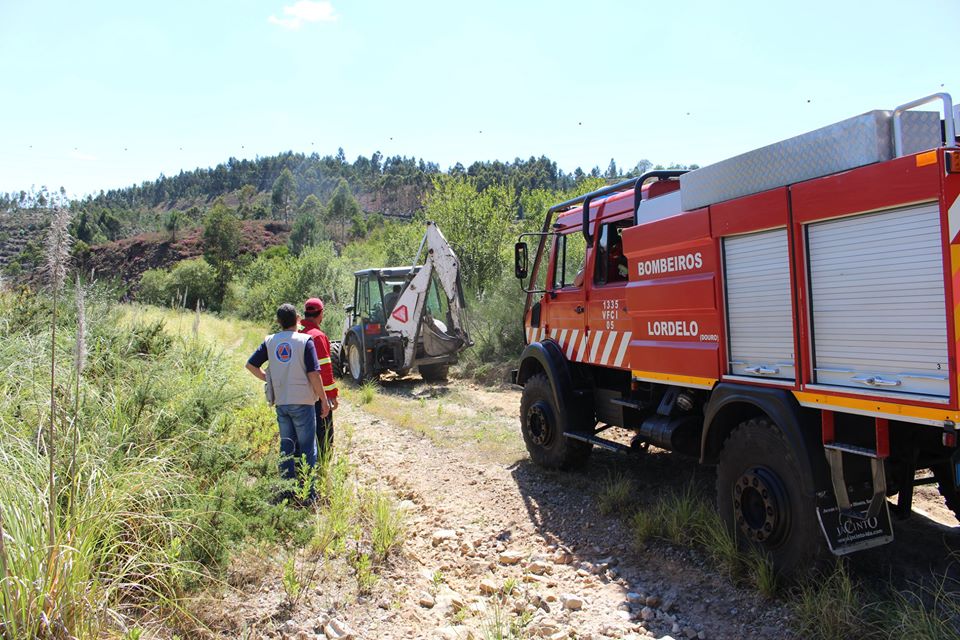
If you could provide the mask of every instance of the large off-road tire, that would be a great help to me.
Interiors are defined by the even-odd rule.
[[[426,364],[424,365],[419,365],[418,368],[420,374],[424,381],[431,382],[444,382],[448,380],[449,370],[449,364]]]
[[[949,461],[931,468],[937,481],[939,491],[945,501],[947,506],[954,514],[957,519],[960,520],[960,492],[954,485],[952,475],[952,465]]]
[[[816,513],[816,497],[803,492],[804,481],[812,481],[811,465],[791,448],[781,430],[768,418],[755,418],[738,425],[726,440],[720,455],[717,473],[717,499],[719,513],[743,550],[758,549],[768,555],[780,575],[789,576],[814,568],[825,555],[826,549]]]
[[[367,368],[365,355],[359,341],[352,335],[347,338],[345,345],[346,363],[346,368],[349,374],[350,378],[355,384],[360,385],[367,381],[372,380],[376,377]]]
[[[588,458],[592,450],[591,444],[563,436],[564,430],[575,430],[585,423],[575,415],[562,416],[556,405],[552,389],[547,376],[541,373],[529,378],[524,387],[521,400],[521,430],[526,447],[532,459],[537,465],[551,469],[570,469],[582,466]]]
[[[338,378],[343,377],[343,363],[342,358],[343,344],[339,341],[334,341],[330,343],[331,363],[334,376]]]

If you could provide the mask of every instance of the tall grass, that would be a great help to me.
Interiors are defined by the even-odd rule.
[[[794,597],[794,606],[797,628],[801,636],[813,640],[832,640],[838,638],[866,637],[875,636],[876,629],[871,628],[865,621],[864,614],[863,596],[844,565],[841,561],[832,574],[817,578],[812,578],[800,587]]]
[[[67,230],[70,220],[69,210],[61,206],[55,209],[50,224],[46,239],[46,267],[52,299],[51,309],[50,394],[49,428],[47,442],[49,492],[51,496],[56,496],[55,459],[57,402],[56,385],[56,344],[58,317],[58,300],[66,278],[71,238]],[[53,564],[56,536],[56,515],[53,500],[48,504],[48,544],[49,564]]]
[[[914,638],[920,640],[945,640],[960,637],[960,593],[957,593],[958,583],[944,579],[934,586],[918,589],[913,592],[896,592],[893,597],[893,606],[881,610],[879,627],[886,629],[890,638]]]
[[[359,389],[358,396],[358,400],[361,405],[370,404],[377,397],[378,389],[379,389],[378,384],[374,381],[365,381]]]
[[[1,607],[4,637],[60,637],[63,633],[80,637],[96,637],[104,626],[120,618],[119,604],[157,610],[174,604],[182,575],[195,570],[179,556],[180,541],[190,535],[188,514],[176,508],[182,479],[169,460],[150,455],[120,455],[115,451],[105,450],[101,456],[84,455],[71,482],[72,514],[56,504],[52,505],[59,524],[52,554],[48,551],[46,514],[52,509],[45,467],[29,440],[7,436],[0,451],[0,477],[18,479],[0,484],[0,510],[4,525],[3,561],[5,576]]]
[[[366,498],[366,509],[370,523],[370,532],[373,555],[378,561],[384,561],[395,551],[401,547],[405,533],[405,520],[403,512],[398,509],[394,501],[387,495],[377,491],[372,491]]]
[[[57,297],[57,334],[49,323],[52,296],[0,291],[0,325],[6,332],[0,344],[0,535],[0,638],[94,638],[117,633],[144,616],[157,621],[181,609],[184,590],[219,572],[232,542],[245,538],[303,540],[310,534],[297,515],[267,502],[271,483],[276,483],[275,420],[263,418],[264,410],[245,406],[257,397],[255,386],[240,376],[240,365],[207,342],[172,336],[161,324],[128,319],[105,301],[109,294],[95,290],[74,306],[68,288]]]
[[[601,514],[608,515],[619,513],[626,510],[629,506],[632,499],[633,488],[630,479],[621,473],[614,473],[610,472],[602,483],[598,497],[598,508]]]

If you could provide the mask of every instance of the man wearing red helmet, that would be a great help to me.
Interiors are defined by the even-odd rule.
[[[317,424],[318,452],[321,457],[329,448],[333,441],[334,432],[333,421],[333,410],[338,407],[338,389],[333,373],[330,345],[329,339],[320,328],[322,321],[324,305],[320,298],[309,298],[304,305],[304,313],[301,321],[302,327],[301,332],[310,336],[314,342],[318,360],[323,387],[332,410],[323,416],[320,401],[315,405]]]

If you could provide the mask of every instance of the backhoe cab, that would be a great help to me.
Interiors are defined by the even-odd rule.
[[[456,364],[459,352],[472,345],[464,325],[464,299],[459,276],[459,262],[435,223],[429,222],[413,266],[365,269],[355,272],[354,303],[347,306],[343,340],[332,344],[333,370],[339,375],[348,375],[357,383],[378,378],[383,372],[392,371],[403,377],[416,367],[425,381],[446,381],[450,364]],[[422,253],[425,257],[423,265],[416,265]]]

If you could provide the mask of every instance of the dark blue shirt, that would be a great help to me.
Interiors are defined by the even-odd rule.
[[[307,373],[318,371],[320,370],[314,342],[312,339],[305,343],[304,357],[305,369]],[[248,360],[248,363],[258,368],[268,361],[268,353],[266,343],[262,342],[258,348]]]

